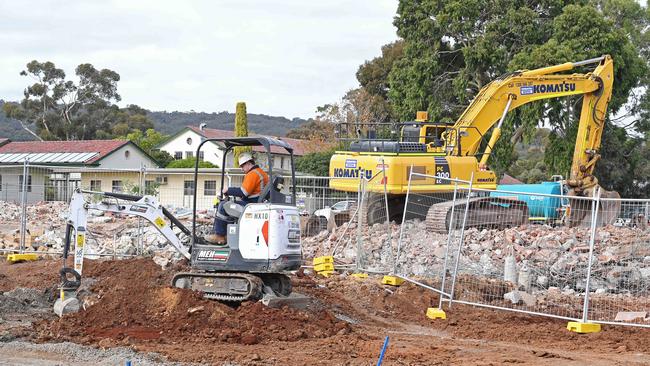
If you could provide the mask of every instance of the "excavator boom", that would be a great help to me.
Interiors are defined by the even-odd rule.
[[[582,140],[585,140],[585,131],[596,130],[598,125],[602,125],[608,102],[611,97],[613,76],[613,63],[610,55],[579,62],[569,63],[532,70],[517,71],[500,77],[493,81],[482,89],[458,119],[451,129],[465,132],[461,138],[461,149],[446,149],[461,156],[474,156],[478,154],[484,136],[494,127],[491,139],[482,155],[481,163],[484,167],[498,139],[502,123],[507,113],[523,105],[534,101],[576,95],[584,95],[580,126],[583,136]],[[575,67],[593,63],[600,63],[593,72],[585,74],[551,75],[551,73],[570,70]],[[595,150],[600,147],[601,126],[600,133],[588,134],[589,144],[588,149]],[[450,133],[446,135],[446,145],[454,147],[458,145],[459,133]],[[580,161],[584,160],[584,144],[576,143],[575,165],[577,156],[581,155]]]

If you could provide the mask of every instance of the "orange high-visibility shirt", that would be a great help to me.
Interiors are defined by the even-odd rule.
[[[249,198],[255,198],[260,196],[261,190],[261,185],[260,183],[263,178],[265,188],[269,183],[269,178],[267,173],[262,170],[259,166],[256,166],[248,172],[245,176],[243,182],[241,186],[242,193]]]

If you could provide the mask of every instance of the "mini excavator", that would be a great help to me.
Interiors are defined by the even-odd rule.
[[[79,309],[79,302],[76,295],[81,284],[84,254],[86,244],[88,211],[92,210],[139,217],[153,225],[183,257],[190,261],[191,271],[175,274],[171,282],[172,286],[200,291],[206,298],[233,303],[264,298],[266,304],[279,299],[282,303],[291,304],[291,282],[285,272],[298,269],[302,262],[300,220],[296,204],[295,191],[289,194],[283,193],[284,183],[282,177],[273,174],[273,160],[270,148],[283,149],[290,155],[292,183],[295,183],[295,170],[293,166],[293,149],[287,142],[267,137],[244,137],[225,139],[206,139],[201,142],[195,156],[200,156],[199,152],[205,143],[214,142],[224,148],[222,168],[226,166],[226,157],[234,147],[261,146],[267,151],[269,184],[262,188],[259,200],[244,207],[229,200],[224,207],[231,220],[227,227],[227,246],[218,246],[208,243],[197,232],[197,198],[194,194],[193,205],[192,227],[188,228],[172,214],[153,196],[140,196],[111,192],[96,192],[77,189],[71,199],[67,222],[61,275],[60,298],[55,302],[54,310],[59,316]],[[68,254],[72,248],[74,256],[73,267],[68,266]],[[221,169],[221,192],[224,186],[225,169]],[[194,183],[198,178],[198,158],[194,170]],[[86,196],[100,198],[101,202],[93,203]]]
[[[591,219],[590,202],[580,198],[591,197],[598,191],[605,198],[619,198],[618,193],[599,189],[598,181],[593,173],[599,154],[607,107],[612,94],[613,74],[613,60],[608,54],[597,58],[530,70],[522,70],[503,75],[482,88],[477,95],[454,124],[427,122],[426,112],[419,112],[416,121],[398,124],[401,129],[399,140],[357,139],[350,142],[348,150],[335,152],[330,161],[330,186],[337,190],[356,192],[359,186],[359,177],[364,176],[370,180],[366,186],[370,194],[367,210],[368,223],[385,221],[384,189],[387,193],[389,220],[402,221],[411,172],[420,174],[411,181],[411,192],[417,193],[406,217],[426,219],[432,230],[444,232],[449,228],[453,203],[449,200],[455,184],[448,179],[453,178],[472,183],[472,187],[495,191],[497,184],[496,174],[487,167],[488,160],[501,135],[501,127],[508,113],[522,105],[535,101],[577,95],[583,95],[582,107],[570,175],[565,182],[570,202],[567,222],[570,226],[587,225]],[[524,201],[489,196],[471,198],[467,225],[474,227],[488,226],[498,228],[520,225],[528,221],[528,209]],[[620,210],[620,203],[614,200],[600,201],[599,224],[613,223]],[[557,74],[585,65],[596,65],[591,73]],[[384,168],[385,175],[375,173]],[[491,135],[486,144],[486,138],[491,129]],[[456,210],[456,215],[464,210]]]

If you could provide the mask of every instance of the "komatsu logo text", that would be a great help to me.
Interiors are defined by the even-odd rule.
[[[546,84],[527,86],[520,86],[520,95],[526,95],[542,93],[572,92],[576,90],[576,83],[558,83],[556,84]]]
[[[372,170],[366,170],[362,168],[355,169],[341,168],[334,168],[334,178],[359,178],[360,174],[363,178],[365,176],[366,179],[370,179],[374,176]]]

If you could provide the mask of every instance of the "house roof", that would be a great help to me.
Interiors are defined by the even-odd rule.
[[[6,145],[5,144],[10,142],[11,140],[7,138],[0,138],[0,146]]]
[[[502,178],[500,179],[499,184],[507,185],[514,184],[523,184],[523,182],[507,174],[504,174]]]
[[[185,127],[206,138],[231,138],[235,137],[234,132],[232,131],[207,128],[202,129],[196,126],[187,126]],[[288,143],[294,150],[294,156],[301,156],[305,155],[305,150],[309,141],[283,137],[274,137],[277,139]],[[276,146],[271,146],[271,152],[275,154],[288,154],[283,148]],[[263,146],[254,146],[252,150],[259,152],[266,152]]]
[[[37,141],[15,142],[11,141],[2,145],[0,142],[0,163],[14,163],[21,162],[28,158],[30,162],[39,163],[79,164],[90,165],[94,164],[125,145],[130,144],[140,150],[138,146],[127,140],[84,140],[82,141]],[[153,161],[155,162],[154,158],[148,157]]]

